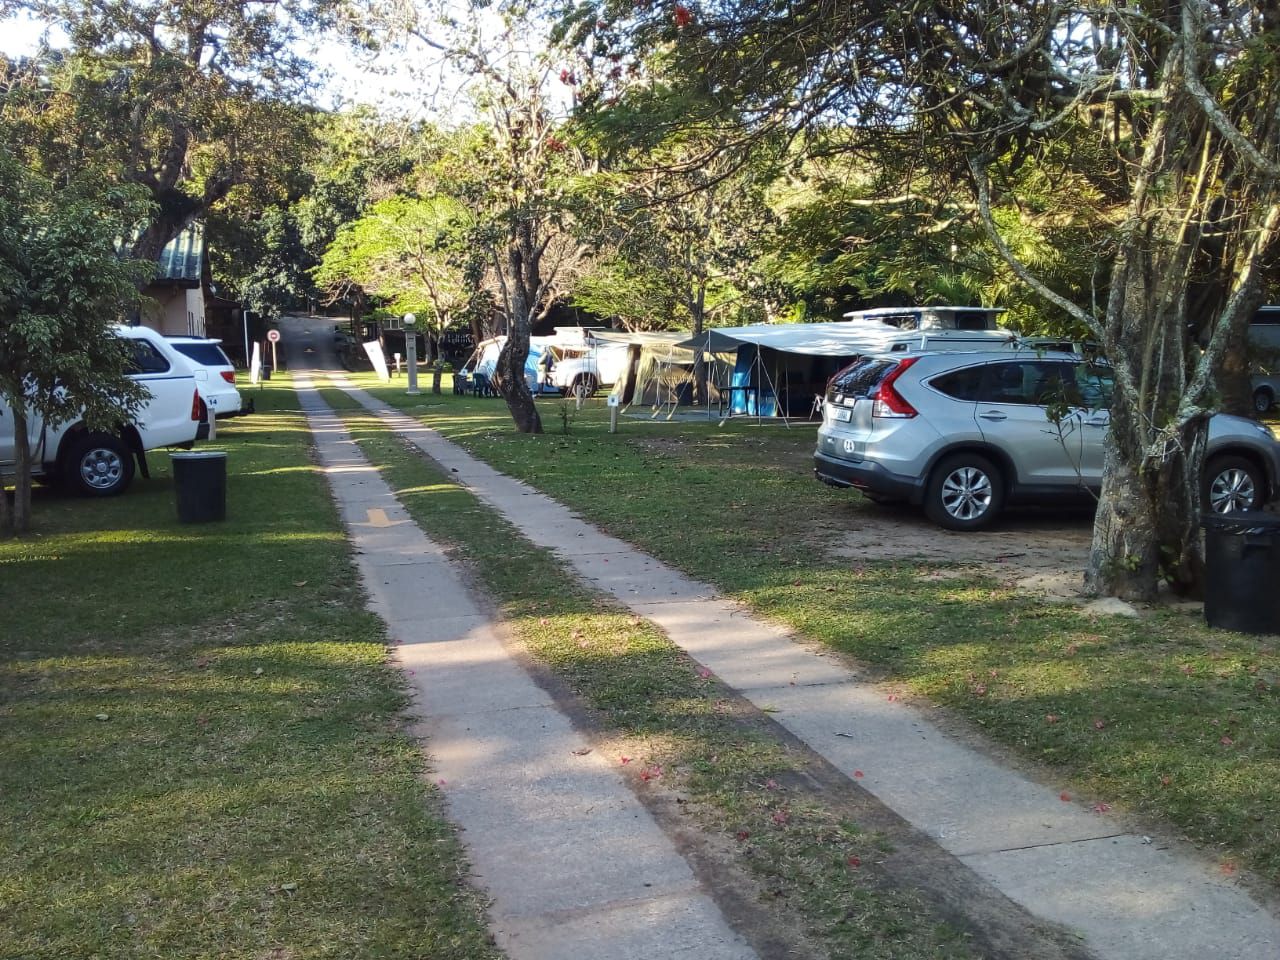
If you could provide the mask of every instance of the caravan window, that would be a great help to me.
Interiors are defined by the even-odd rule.
[[[1259,308],[1251,320],[1251,325],[1280,325],[1280,306],[1265,306]]]

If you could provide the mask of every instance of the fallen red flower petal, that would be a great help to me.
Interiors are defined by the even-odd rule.
[[[1055,714],[1047,714],[1045,717],[1045,721],[1049,724],[1055,724],[1059,721],[1060,717]]]
[[[1225,746],[1229,746],[1233,745],[1233,740],[1228,736],[1224,736],[1220,739],[1220,743]]]
[[[850,856],[847,861],[850,867],[857,868],[861,866],[861,861],[859,857],[855,856]]]
[[[1107,803],[1103,802],[1099,802],[1094,804],[1092,808],[1095,813],[1102,814],[1108,813],[1111,809],[1111,806]]]
[[[1101,719],[1095,720],[1093,725],[1096,730],[1100,730],[1104,729],[1106,725],[1105,721]]]
[[[789,819],[789,815],[787,811],[783,809],[780,809],[773,812],[772,816],[772,820],[775,824],[782,825],[788,824]]]
[[[677,28],[683,28],[692,22],[693,17],[692,13],[687,7],[682,4],[675,5],[674,17]]]
[[[1070,794],[1065,791],[1059,794],[1059,799],[1064,802],[1070,802],[1071,798]]]
[[[735,838],[739,841],[744,841],[748,839],[750,835],[749,831],[744,830],[740,830],[735,834]]]
[[[859,779],[864,777],[863,771],[859,770],[855,770],[853,773],[854,778]]]
[[[631,762],[632,758],[625,756],[620,756],[620,763],[623,765],[629,764]]]

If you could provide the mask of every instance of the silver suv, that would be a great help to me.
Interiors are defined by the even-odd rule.
[[[973,530],[989,525],[1008,504],[1044,504],[1086,498],[1100,489],[1113,383],[1109,369],[1072,353],[938,353],[861,359],[838,373],[828,386],[815,455],[815,474],[825,484],[857,488],[875,502],[906,502],[923,506],[931,520],[953,530]],[[1219,414],[1210,419],[1203,493],[1206,507],[1217,512],[1259,508],[1276,495],[1280,484],[1280,444],[1266,427],[1246,419]]]

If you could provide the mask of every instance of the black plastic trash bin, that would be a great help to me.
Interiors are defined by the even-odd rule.
[[[226,453],[218,451],[198,451],[171,454],[177,505],[178,520],[184,523],[195,523],[225,520],[226,514]]]
[[[1254,634],[1280,634],[1280,516],[1256,511],[1245,511],[1225,514],[1206,514],[1202,521],[1206,534],[1205,548],[1206,580],[1204,613],[1208,626]]]

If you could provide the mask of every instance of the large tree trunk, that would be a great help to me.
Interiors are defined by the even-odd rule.
[[[1159,559],[1159,552],[1154,512],[1141,477],[1113,447],[1106,454],[1107,461],[1099,505],[1095,516],[1092,542],[1085,577],[1085,591],[1090,594],[1121,597],[1128,600],[1149,601],[1155,598]]]
[[[529,349],[529,335],[525,326],[513,323],[512,329],[498,357],[495,373],[495,385],[506,403],[518,431],[522,433],[542,433],[542,424],[531,392],[524,376],[525,365]]]
[[[1229,333],[1217,382],[1222,412],[1244,417],[1257,417],[1253,404],[1251,375],[1252,359],[1247,327],[1235,327]]]
[[[31,506],[32,470],[27,412],[23,403],[12,404],[15,451],[15,490],[12,514],[12,528],[17,535],[27,532],[30,526]]]
[[[12,511],[7,491],[7,484],[2,474],[0,474],[0,536],[6,535],[12,532]]]
[[[1108,352],[1117,371],[1117,402],[1113,403],[1102,491],[1085,580],[1089,592],[1142,601],[1154,601],[1161,578],[1179,595],[1196,595],[1200,590],[1204,559],[1199,532],[1200,482],[1208,415],[1193,416],[1182,423],[1182,410],[1189,378],[1199,352],[1188,324],[1186,252],[1171,240],[1176,229],[1159,209],[1148,216],[1140,206],[1133,214],[1145,220],[1143,228],[1132,235],[1118,257],[1113,275],[1113,305],[1118,306],[1118,325],[1109,330]]]
[[[1155,467],[1133,466],[1138,457],[1121,454],[1118,445],[1108,449],[1101,498],[1094,522],[1093,538],[1085,578],[1086,593],[1146,602],[1154,601],[1162,578],[1180,596],[1197,596],[1201,593],[1204,561],[1199,527],[1202,457],[1204,425],[1191,425],[1186,432],[1185,447]]]
[[[521,433],[543,433],[541,420],[524,374],[530,346],[531,319],[538,305],[533,300],[537,285],[531,286],[527,274],[535,269],[526,253],[533,245],[528,240],[528,226],[522,224],[508,250],[509,273],[506,286],[509,328],[506,341],[499,355],[496,366],[496,386],[507,405],[517,429]]]
[[[708,351],[700,351],[695,355],[694,374],[694,404],[700,406],[705,405],[709,406],[707,364],[708,366]],[[706,279],[701,277],[697,293],[691,305],[692,323],[693,327],[692,335],[695,339],[705,332],[705,313]]]

